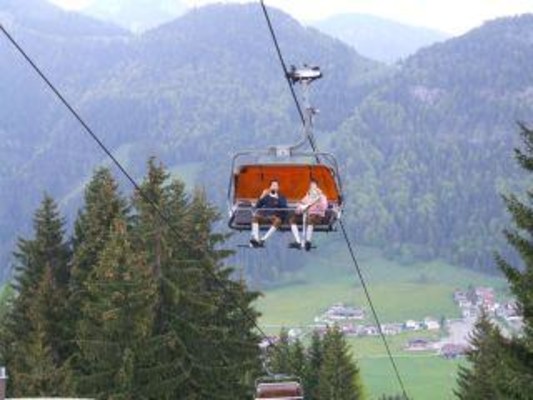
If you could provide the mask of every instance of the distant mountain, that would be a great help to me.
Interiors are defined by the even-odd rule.
[[[136,32],[141,32],[158,26],[180,16],[186,12],[188,6],[179,0],[93,0],[82,12],[102,20],[111,22],[131,31]]]
[[[45,0],[0,0],[0,17],[3,23],[7,25],[28,29],[43,35],[54,35],[72,38],[72,37],[91,36],[111,36],[122,35],[126,32],[116,26],[73,12],[66,11],[52,4]]]
[[[72,164],[69,157],[62,156],[53,163],[52,159],[58,155],[56,147],[63,146],[54,139],[54,127],[66,119],[64,110],[7,41],[4,36],[0,35],[0,161],[0,260],[2,267],[6,267],[17,235],[24,232],[31,223],[28,212],[35,207],[36,201],[46,190],[56,195],[80,178],[76,173],[69,174]],[[0,21],[20,43],[30,55],[68,97],[74,100],[82,97],[99,78],[102,72],[127,58],[129,33],[113,25],[79,14],[65,11],[42,0],[0,0]],[[53,166],[41,164],[41,159],[47,159]],[[7,267],[0,271],[0,277],[7,272]],[[70,137],[72,141],[79,142],[80,138]],[[66,127],[61,129],[71,129],[73,125]],[[45,168],[41,173],[39,165]],[[71,132],[80,132],[75,128]]]
[[[388,63],[392,63],[413,54],[421,48],[447,39],[450,35],[437,31],[425,28],[406,25],[390,20],[366,14],[341,14],[319,21],[314,22],[310,25],[350,45],[361,54],[369,58]]]
[[[460,37],[423,49],[400,65],[395,75],[385,81],[357,107],[356,113],[341,128],[338,148],[354,186],[351,192],[361,240],[378,242],[384,239],[390,251],[402,257],[443,257],[476,268],[485,269],[492,263],[493,251],[505,249],[501,232],[507,221],[500,193],[522,189],[526,184],[513,159],[513,147],[518,145],[517,121],[533,124],[533,66],[530,61],[533,56],[533,14],[495,20]]]
[[[532,121],[533,97],[533,15],[497,20],[460,37],[427,47],[391,68],[365,58],[347,45],[300,23],[278,10],[272,10],[272,19],[288,64],[315,63],[322,66],[325,77],[313,86],[313,102],[321,111],[316,121],[318,141],[337,154],[346,188],[347,221],[361,244],[377,245],[401,260],[444,258],[474,268],[488,268],[493,251],[502,247],[500,230],[507,221],[498,191],[517,188],[524,183],[512,160],[512,147],[517,143],[515,120]],[[223,206],[232,153],[240,149],[288,142],[298,137],[301,128],[258,4],[208,6],[192,10],[176,20],[137,36],[105,23],[49,7],[29,19],[24,8],[40,3],[0,0],[0,17],[38,63],[135,177],[141,176],[146,158],[155,154],[174,171],[197,168],[197,182],[205,186],[211,199]],[[45,190],[58,199],[69,213],[76,208],[86,178],[96,166],[109,162],[4,39],[0,41],[0,253],[5,261],[16,236],[29,230],[30,216]],[[295,263],[277,258],[264,265],[294,267]]]
[[[71,13],[63,13],[64,20],[45,19],[36,26],[31,20],[25,20],[21,11],[17,14],[0,7],[0,13],[11,14],[10,29],[31,55],[136,177],[140,175],[149,156],[156,155],[173,169],[192,162],[201,165],[200,181],[208,187],[211,197],[221,203],[229,172],[229,156],[234,150],[296,140],[300,132],[297,116],[259,7],[255,5],[213,5],[190,11],[179,19],[138,36],[121,31],[104,36],[77,37],[67,33]],[[108,160],[9,45],[0,39],[0,93],[4,99],[0,111],[0,199],[0,235],[5,253],[12,248],[14,237],[28,229],[31,213],[45,190],[61,201],[67,210],[73,210],[78,203],[84,181],[96,166]],[[320,118],[322,129],[335,130],[372,88],[373,82],[387,70],[378,63],[364,58],[347,46],[312,29],[307,29],[286,14],[272,9],[272,17],[289,64],[316,63],[322,66],[328,81],[315,84],[314,97],[324,116]],[[85,31],[96,21],[80,16],[78,30]],[[54,27],[67,32],[64,36],[43,33]],[[102,33],[109,26],[102,22]]]

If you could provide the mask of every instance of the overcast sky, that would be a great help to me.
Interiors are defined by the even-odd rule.
[[[533,0],[265,0],[266,4],[283,9],[301,21],[317,20],[334,14],[354,12],[359,13],[366,13],[384,17],[408,24],[427,27],[454,34],[460,34],[483,23],[483,21],[501,16],[505,16],[533,12]],[[55,3],[70,9],[81,9],[93,0],[51,0]],[[190,6],[197,6],[215,2],[243,2],[247,0],[180,0]]]

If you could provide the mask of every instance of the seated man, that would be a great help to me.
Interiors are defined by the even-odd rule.
[[[290,244],[290,248],[305,248],[308,252],[311,248],[311,243],[314,226],[315,225],[320,223],[324,217],[328,206],[327,198],[319,188],[316,180],[312,179],[310,183],[309,189],[305,197],[298,204],[295,214],[292,215],[290,219],[291,229],[296,241]],[[304,230],[307,224],[307,230],[302,232],[302,240],[300,237],[297,225],[298,222],[303,222]]]
[[[287,200],[279,191],[279,182],[276,180],[271,180],[269,189],[265,189],[259,199],[255,206],[256,210],[252,220],[252,237],[249,243],[254,247],[262,247],[264,243],[282,224],[285,214],[284,208],[287,208]],[[270,223],[271,227],[261,239],[259,237],[259,223]]]

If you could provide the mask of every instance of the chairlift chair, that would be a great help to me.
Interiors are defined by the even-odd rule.
[[[271,180],[277,180],[280,184],[280,193],[287,198],[288,208],[283,210],[286,217],[279,229],[283,231],[290,230],[288,219],[295,212],[298,202],[305,196],[311,180],[316,180],[319,187],[327,198],[328,206],[325,217],[314,228],[316,232],[326,232],[333,231],[341,215],[343,203],[342,185],[336,160],[333,154],[315,151],[309,152],[303,152],[298,149],[308,142],[313,143],[312,120],[316,110],[310,106],[308,98],[309,87],[313,81],[322,77],[319,67],[305,67],[301,69],[292,68],[288,75],[291,81],[302,84],[305,104],[304,127],[304,136],[297,144],[273,146],[266,150],[252,150],[239,152],[233,156],[231,174],[227,196],[230,228],[239,231],[250,231],[255,210],[254,206],[264,189],[269,187]],[[242,160],[248,160],[252,157],[263,158],[259,161],[251,162]],[[261,225],[260,229],[267,229],[268,225]]]
[[[255,400],[304,400],[304,394],[302,385],[299,379],[280,379],[276,378],[274,379],[270,378],[261,378],[256,383],[256,387]]]

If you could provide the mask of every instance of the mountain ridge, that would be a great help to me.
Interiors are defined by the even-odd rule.
[[[513,122],[517,109],[524,118],[531,104],[523,101],[519,88],[532,74],[530,66],[521,63],[531,57],[529,43],[519,41],[533,31],[532,21],[507,19],[458,38],[426,48],[392,68],[364,58],[348,46],[311,28],[306,28],[286,14],[273,9],[272,16],[287,63],[315,62],[322,66],[326,76],[313,87],[313,103],[323,111],[316,122],[318,141],[337,153],[346,183],[348,207],[347,221],[363,243],[384,247],[390,255],[404,259],[440,257],[485,270],[505,218],[496,189],[507,188],[519,183],[519,177],[511,167]],[[37,62],[41,65],[134,176],[141,176],[146,158],[156,154],[171,169],[187,163],[200,163],[198,176],[213,201],[222,206],[231,153],[246,147],[263,147],[299,133],[299,121],[266,29],[261,29],[261,14],[251,5],[214,5],[192,11],[170,23],[140,35],[130,35],[95,43],[74,37],[37,46],[42,37],[18,30]],[[0,235],[4,240],[3,255],[12,249],[13,237],[28,230],[28,216],[38,204],[40,193],[47,191],[58,199],[70,195],[66,210],[75,209],[76,199],[70,196],[93,169],[107,161],[73,121],[4,43],[0,43],[0,52],[11,56],[0,58],[1,88],[12,100],[0,113],[0,132],[9,139],[0,144],[0,155],[5,162],[0,171]],[[507,97],[487,95],[485,85],[493,81],[513,89]],[[487,77],[480,82],[470,78],[481,64]],[[499,41],[509,29],[509,40],[498,46],[483,40]],[[485,56],[473,54],[461,55],[473,47]],[[516,76],[514,62],[519,64],[523,75]]]
[[[449,34],[428,28],[410,25],[384,18],[368,14],[354,13],[335,15],[322,20],[310,22],[309,25],[348,44],[366,57],[390,64],[396,62],[413,54],[418,50],[434,43],[443,41],[450,38]]]

